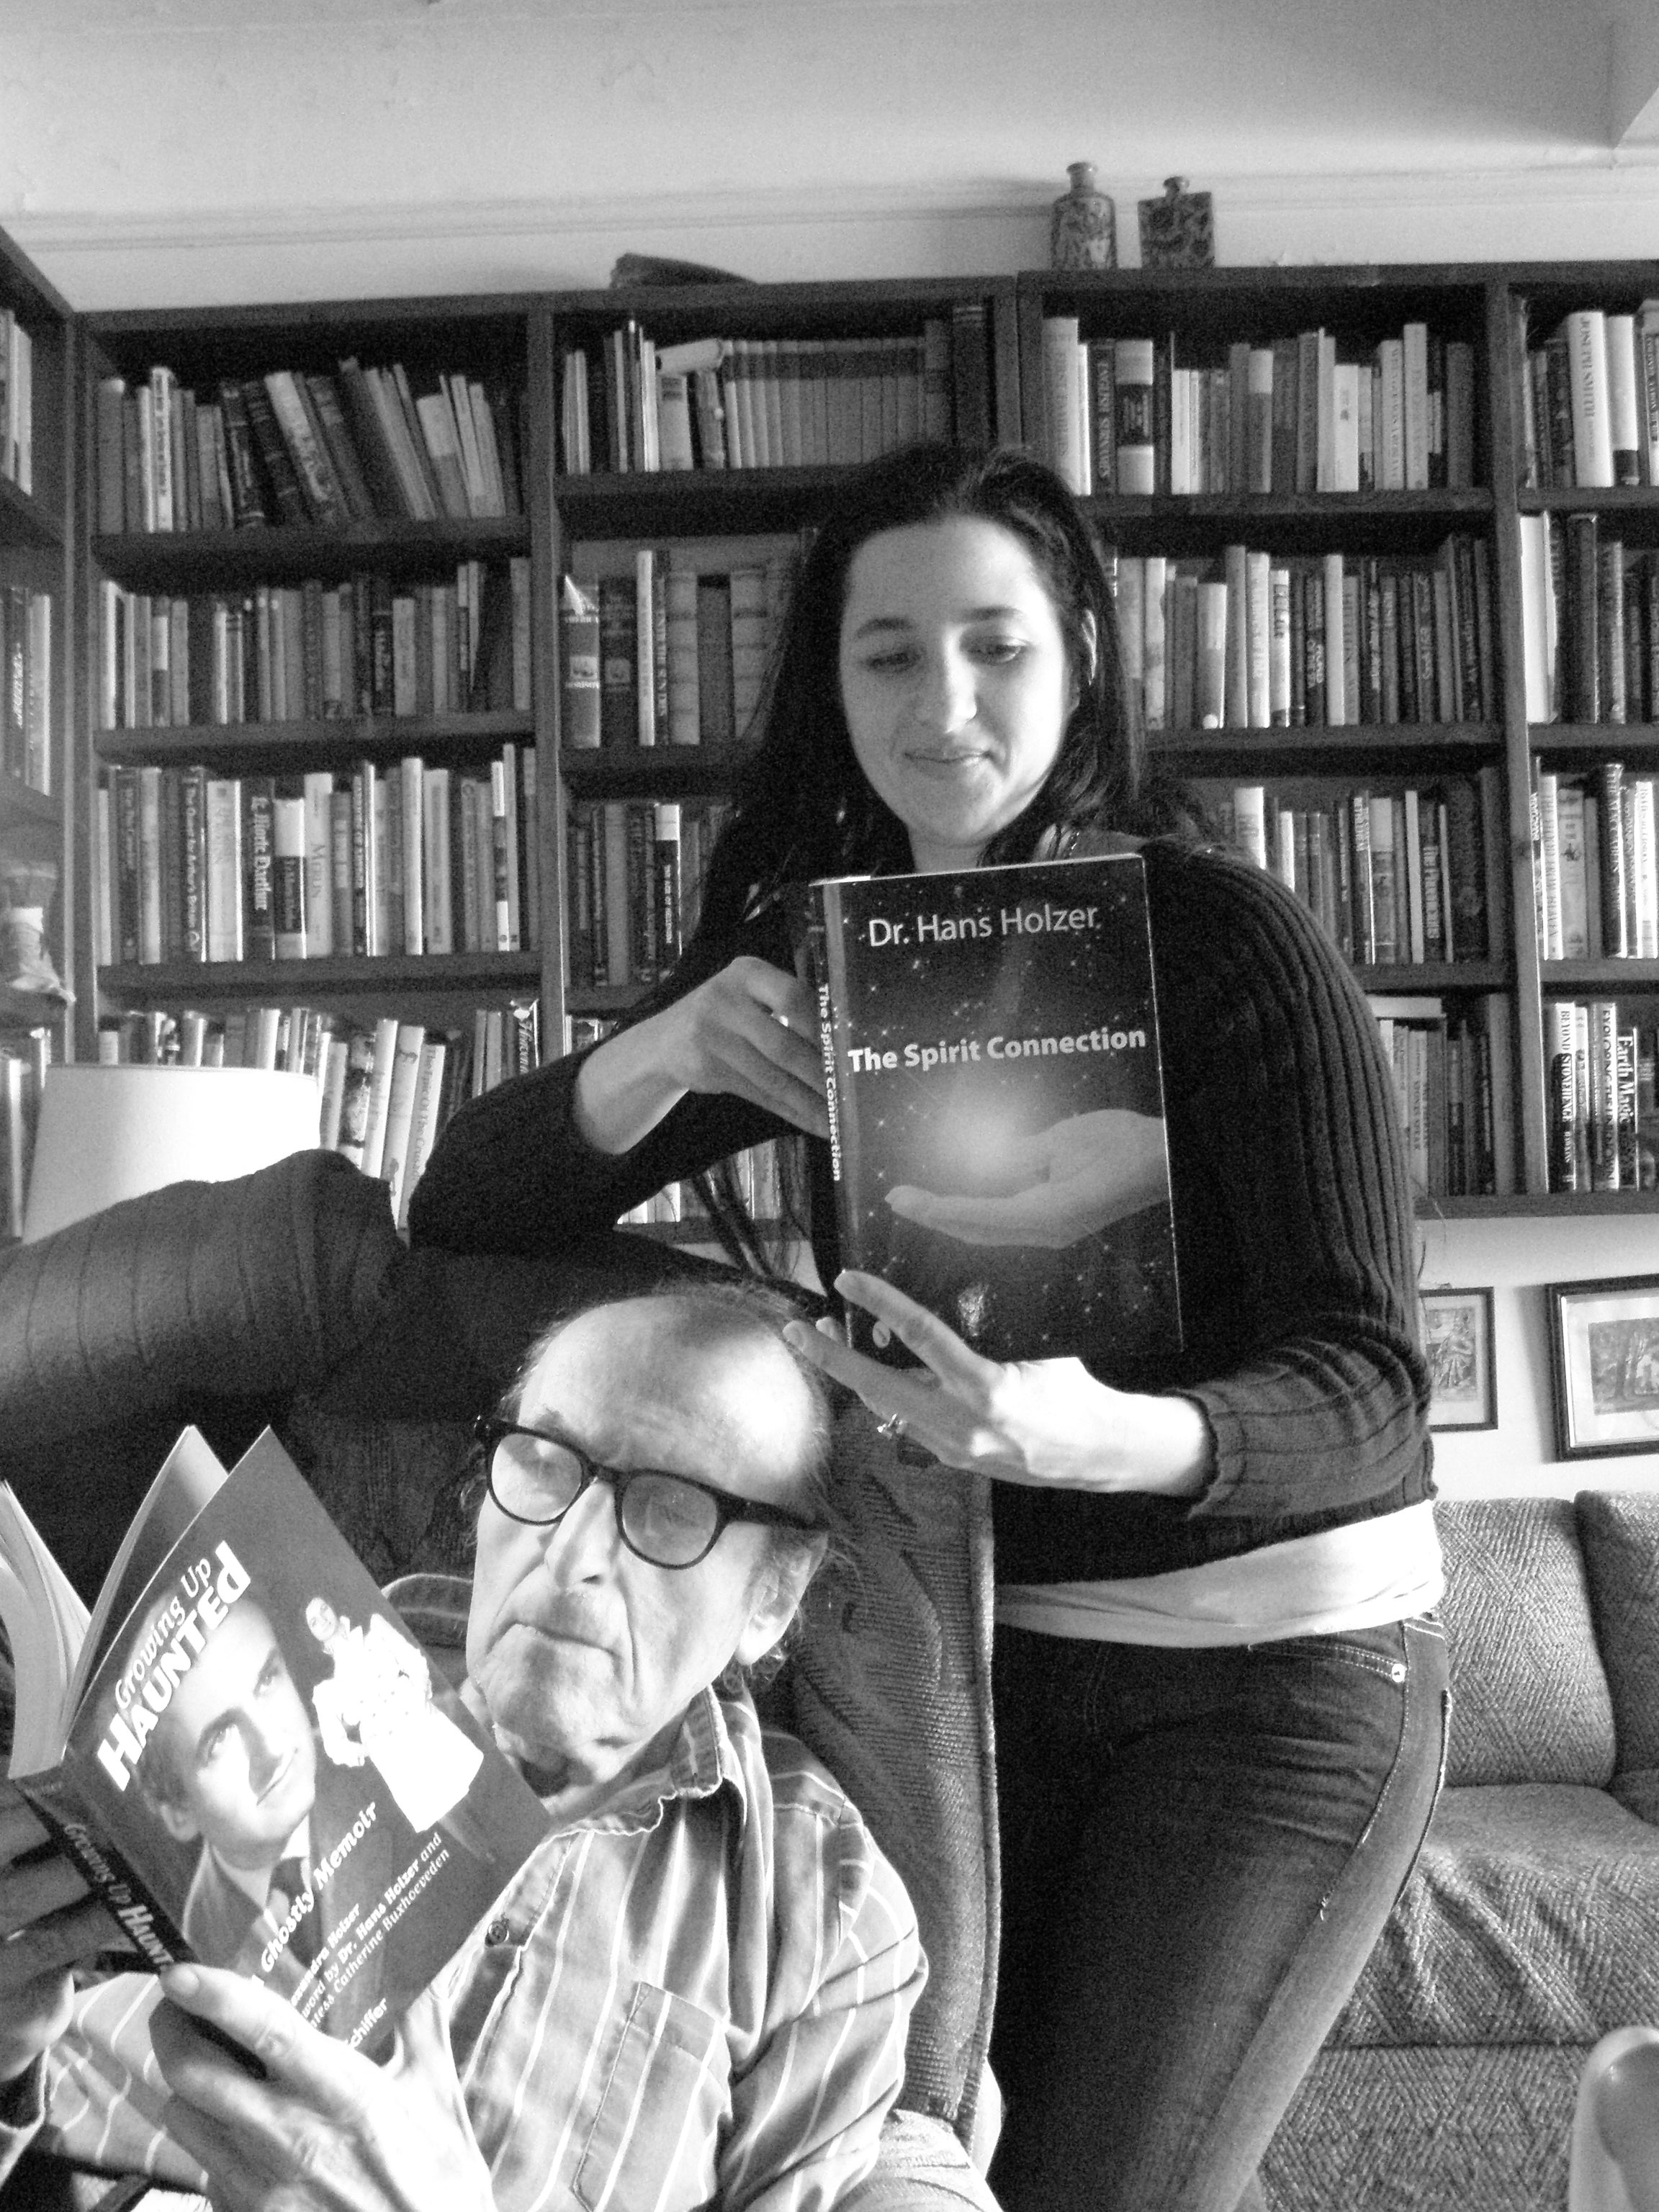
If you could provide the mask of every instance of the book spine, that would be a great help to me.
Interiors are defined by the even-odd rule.
[[[306,892],[306,806],[303,796],[277,795],[273,803],[271,826],[271,911],[275,957],[281,959],[302,959],[307,957]]]
[[[846,1004],[845,963],[842,947],[841,892],[834,884],[816,884],[810,887],[807,943],[825,1082],[831,1170],[842,1250],[849,1264],[856,1264],[856,1249],[849,1204],[853,1163],[848,1159],[842,1104],[845,1073],[842,1033],[835,1009]]]
[[[107,1833],[107,1822],[93,1817],[70,1778],[62,1769],[16,1778],[16,1785],[149,1968],[156,1971],[194,1957],[176,1923]],[[137,1817],[151,1819],[147,1809]]]

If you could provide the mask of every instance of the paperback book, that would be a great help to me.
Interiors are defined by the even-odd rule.
[[[841,1247],[845,1264],[879,1275],[947,1322],[976,1352],[999,1361],[1085,1354],[1127,1379],[1148,1358],[1179,1346],[1181,1325],[1152,948],[1143,864],[1137,854],[955,872],[821,880],[810,887],[807,935],[827,1083]],[[896,1363],[903,1347],[876,1344],[868,1316],[851,1314],[856,1346]]]
[[[228,1474],[197,1430],[181,1434],[135,1519],[89,1618],[10,1490],[0,1486],[0,1607],[17,1679],[10,1775],[122,1931],[134,1966],[159,1970],[182,1959],[235,1968],[277,1991],[330,2037],[380,2054],[400,2012],[445,1965],[546,1832],[547,1816],[533,1793],[428,1662],[269,1430]]]

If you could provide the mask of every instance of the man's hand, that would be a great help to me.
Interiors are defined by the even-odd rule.
[[[0,1781],[0,2082],[19,2079],[68,2027],[73,1995],[72,1965],[100,1951],[125,1946],[125,1940],[100,1906],[89,1899],[85,1881],[58,1852],[35,1856],[49,1838],[24,1799],[8,1784]]]
[[[1021,1143],[1005,1162],[1004,1194],[983,1196],[948,1196],[909,1185],[895,1186],[886,1196],[893,1212],[968,1244],[993,1246],[1019,1245],[1060,1249],[1169,1196],[1163,1122],[1125,1109],[1103,1109],[1063,1121]]]
[[[170,2134],[207,2170],[216,2212],[491,2212],[489,2177],[468,2124],[440,2006],[431,1992],[423,1993],[401,2022],[394,2059],[384,2069],[306,2024],[282,1998],[229,1971],[187,1966],[162,1978],[166,1997],[151,2023],[154,2048],[173,2096],[166,2118]],[[255,2081],[225,2049],[197,2032],[192,2016],[227,2035],[263,2063],[268,2078]]]

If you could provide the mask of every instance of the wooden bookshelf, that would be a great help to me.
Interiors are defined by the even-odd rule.
[[[1545,1014],[1553,999],[1618,996],[1650,1027],[1659,1018],[1659,971],[1651,959],[1542,961],[1534,882],[1533,781],[1540,757],[1571,774],[1613,756],[1648,775],[1659,764],[1659,727],[1526,722],[1519,517],[1597,514],[1632,544],[1659,548],[1659,487],[1543,489],[1524,483],[1516,331],[1547,331],[1571,308],[1597,306],[1627,313],[1659,291],[1659,264],[1506,264],[1024,275],[1018,283],[1024,435],[1040,453],[1055,451],[1044,356],[1044,320],[1076,317],[1079,338],[1150,337],[1188,366],[1225,366],[1233,343],[1261,346],[1316,329],[1336,334],[1339,360],[1361,363],[1409,320],[1467,348],[1473,364],[1470,481],[1408,489],[1228,491],[1102,492],[1091,501],[1104,537],[1122,553],[1215,560],[1241,540],[1287,563],[1331,554],[1419,560],[1454,532],[1479,540],[1490,580],[1492,694],[1480,722],[1346,722],[1332,726],[1156,730],[1152,750],[1189,777],[1308,787],[1316,778],[1344,790],[1441,776],[1497,772],[1498,874],[1498,957],[1359,969],[1367,991],[1436,1000],[1452,1011],[1502,1000],[1510,1050],[1492,1074],[1514,1134],[1515,1188],[1498,1195],[1425,1196],[1425,1215],[1481,1218],[1492,1213],[1648,1210],[1659,1204],[1652,1190],[1553,1192]]]

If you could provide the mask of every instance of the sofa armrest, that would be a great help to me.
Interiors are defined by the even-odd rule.
[[[0,1253],[0,1458],[172,1404],[190,1392],[261,1398],[321,1383],[368,1334],[404,1250],[392,1220],[386,1186],[366,1178],[340,1156],[319,1151],[299,1153],[254,1175],[219,1183],[185,1182],[114,1206],[40,1241]]]

